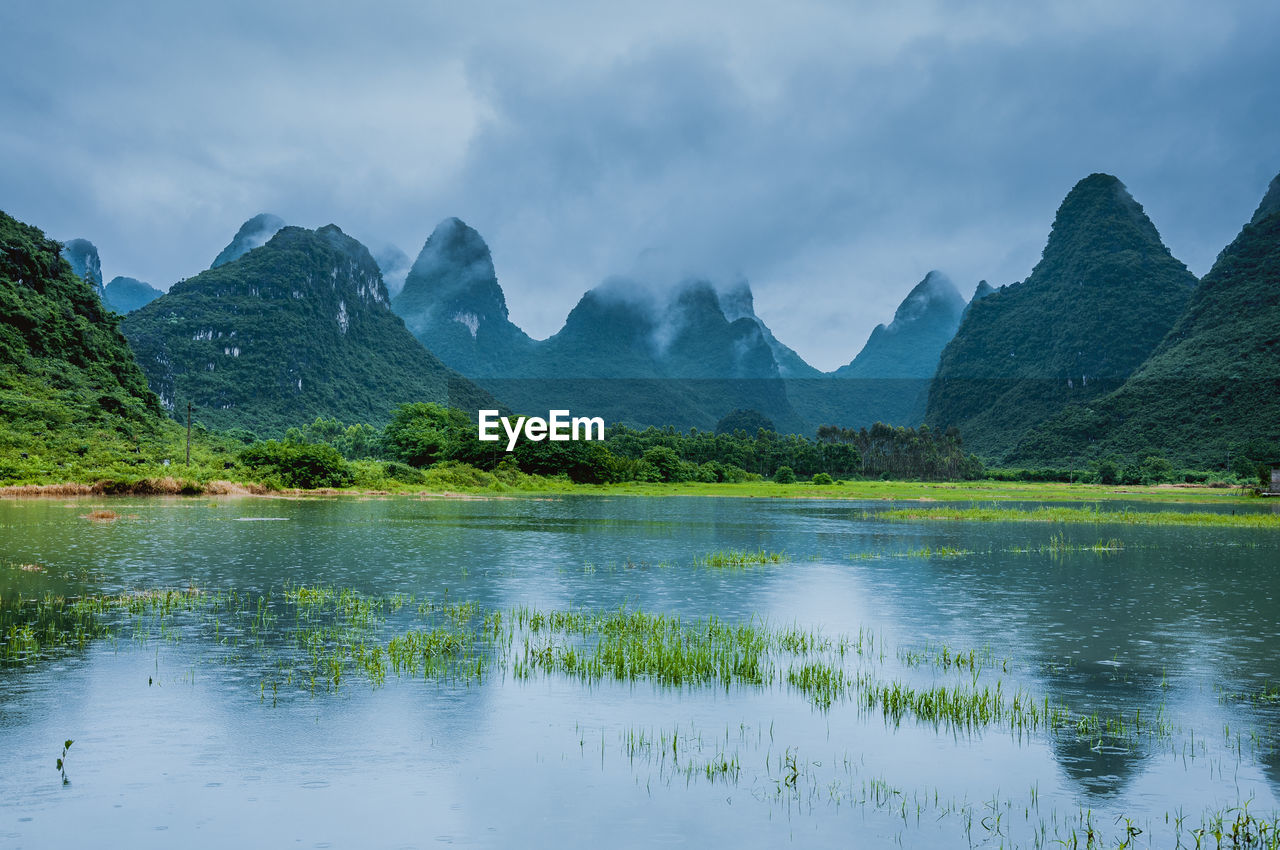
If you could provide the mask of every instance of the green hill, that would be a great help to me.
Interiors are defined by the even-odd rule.
[[[1212,468],[1224,467],[1230,457],[1250,452],[1255,460],[1280,460],[1280,180],[1277,176],[1250,222],[1222,253],[1192,295],[1184,312],[1153,354],[1115,393],[1089,404],[1072,406],[1031,432],[1016,449],[1017,459],[1031,463],[1060,463],[1071,457],[1101,457],[1112,453],[1135,459],[1155,454],[1184,465]]]
[[[929,392],[926,423],[935,428],[959,427],[968,447],[983,457],[1000,460],[1010,456],[1027,432],[1070,404],[1086,402],[1115,390],[1153,351],[1180,316],[1196,284],[1195,278],[1168,252],[1152,222],[1116,177],[1095,173],[1076,184],[1060,206],[1040,262],[1025,281],[1002,287],[972,304],[953,340],[945,348]]]
[[[392,408],[404,402],[435,401],[466,409],[498,406],[489,395],[445,366],[406,331],[403,322],[388,309],[388,297],[378,267],[364,246],[332,224],[315,231],[285,226],[263,246],[173,286],[168,293],[127,316],[121,325],[151,386],[167,409],[182,417],[188,402],[195,404],[197,418],[213,429],[245,428],[267,436],[325,415],[349,422],[385,423]]]
[[[162,412],[119,329],[119,318],[105,309],[93,285],[81,278],[61,256],[62,246],[35,228],[0,212],[0,480],[18,478],[17,471],[44,472],[83,456],[107,443],[117,448],[153,434],[163,421]]]

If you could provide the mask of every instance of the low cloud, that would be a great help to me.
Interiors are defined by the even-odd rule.
[[[1116,173],[1148,212],[1175,254],[1200,275],[1248,217],[1280,163],[1280,117],[1275,110],[1280,9],[1273,4],[1081,3],[1049,13],[1013,3],[807,4],[743,11],[733,4],[655,4],[631,11],[561,3],[550,9],[374,4],[367,11],[300,3],[253,5],[236,1],[201,10],[142,3],[123,11],[85,2],[0,9],[0,50],[13,70],[0,100],[7,121],[0,131],[0,207],[63,238],[83,236],[98,244],[107,276],[125,274],[166,284],[201,270],[248,216],[265,208],[306,227],[333,222],[370,244],[395,243],[414,256],[438,220],[457,214],[487,238],[514,320],[537,338],[554,333],[583,292],[614,273],[648,281],[746,276],[756,295],[756,311],[782,340],[823,369],[845,364],[928,269],[943,269],[966,295],[981,277],[997,285],[1024,278],[1036,261],[1058,204],[1075,181],[1096,170]]]

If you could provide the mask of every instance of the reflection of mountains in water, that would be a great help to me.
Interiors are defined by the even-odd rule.
[[[1067,779],[1088,798],[1098,800],[1117,796],[1140,774],[1154,754],[1149,724],[1159,715],[1165,696],[1162,686],[1163,673],[1145,670],[1134,670],[1110,661],[1082,661],[1065,667],[1055,666],[1042,673],[1040,684],[1052,704],[1066,704],[1075,720],[1096,715],[1100,729],[1081,732],[1069,727],[1055,733],[1052,742],[1053,753]],[[1107,729],[1107,720],[1120,720],[1124,725],[1119,729]],[[1140,717],[1149,718],[1141,728],[1134,720]]]

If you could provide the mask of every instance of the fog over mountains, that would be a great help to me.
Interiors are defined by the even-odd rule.
[[[877,423],[959,429],[967,445],[991,462],[1067,464],[1108,451],[1131,457],[1149,451],[1206,462],[1230,444],[1280,437],[1249,411],[1270,409],[1280,397],[1280,310],[1276,307],[1280,178],[1272,181],[1250,220],[1201,284],[1167,248],[1147,213],[1116,177],[1098,172],[1078,181],[1059,206],[1040,259],[1025,280],[996,287],[979,280],[967,300],[945,272],[933,270],[905,295],[890,321],[878,324],[846,365],[826,374],[806,362],[757,315],[751,285],[740,276],[722,282],[691,276],[665,286],[637,277],[611,276],[582,294],[555,334],[536,340],[512,321],[492,251],[481,234],[456,216],[434,226],[414,261],[384,242],[377,261],[365,246],[332,225],[312,232],[263,213],[245,222],[208,272],[174,285],[168,293],[122,276],[101,287],[101,259],[90,240],[69,240],[59,251],[105,305],[128,316],[122,326],[153,389],[170,408],[195,399],[210,424],[274,431],[317,415],[381,422],[396,400],[430,399],[535,412],[561,407],[622,423],[708,430],[733,410],[755,410],[784,432],[811,434],[822,424],[856,429]],[[403,272],[403,284],[393,298],[384,281]]]

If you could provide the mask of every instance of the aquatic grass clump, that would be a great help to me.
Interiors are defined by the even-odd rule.
[[[1173,526],[1192,526],[1280,530],[1280,514],[1247,512],[1226,514],[1221,513],[1166,511],[1102,510],[1096,505],[1092,507],[1071,507],[1047,506],[1031,509],[992,506],[963,508],[944,507],[922,508],[901,508],[866,512],[867,518],[879,518],[894,521],[939,520],[989,522],[1039,522]]]
[[[769,552],[762,549],[753,551],[729,549],[705,554],[695,559],[695,565],[706,567],[724,569],[739,569],[783,563],[791,559],[785,552]]]
[[[726,688],[734,684],[763,685],[773,682],[774,672],[766,657],[771,645],[767,628],[755,623],[729,624],[715,617],[685,624],[680,617],[623,610],[600,615],[575,615],[568,611],[557,617],[527,610],[515,613],[515,620],[528,625],[531,636],[524,639],[522,654],[515,660],[514,673],[518,678],[528,678],[533,672],[560,673],[586,681],[597,681],[607,677],[627,682],[647,677],[663,685],[716,684]],[[585,647],[534,637],[545,628],[549,632],[592,634],[597,639]]]
[[[820,662],[810,662],[788,670],[787,681],[790,686],[801,693],[816,707],[822,710],[828,710],[834,702],[845,699],[854,686],[854,682],[845,673],[843,669],[832,664]]]

